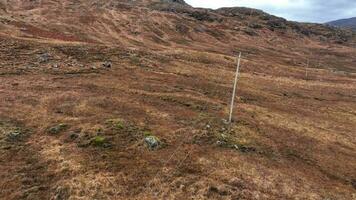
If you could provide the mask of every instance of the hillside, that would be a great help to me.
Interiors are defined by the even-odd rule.
[[[356,199],[356,36],[354,32],[317,24],[291,22],[255,9],[237,7],[214,10],[191,7],[182,0],[102,0],[32,0],[0,0],[0,199],[255,199]],[[236,55],[242,51],[241,74],[239,79],[233,124],[226,124],[236,66]]]
[[[329,25],[343,28],[350,28],[356,31],[356,17],[352,17],[354,18],[342,19],[326,23]]]

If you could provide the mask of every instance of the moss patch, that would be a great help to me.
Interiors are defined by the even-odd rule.
[[[107,139],[105,137],[101,136],[96,136],[91,140],[91,144],[95,146],[104,146],[104,145],[107,141]]]

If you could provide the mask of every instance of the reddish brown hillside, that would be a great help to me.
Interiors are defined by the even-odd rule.
[[[244,8],[223,8],[216,10],[193,8],[181,0],[100,1],[88,0],[44,0],[40,1],[0,0],[0,199],[317,199],[356,199],[356,40],[354,32],[329,27],[317,24],[301,24],[270,15],[259,10]],[[242,53],[241,74],[238,86],[233,124],[224,123],[228,114],[238,51]]]

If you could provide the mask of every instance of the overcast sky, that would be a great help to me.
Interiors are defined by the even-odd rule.
[[[317,22],[321,23],[344,18],[356,17],[356,0],[184,0],[189,4],[195,7],[214,8],[239,6],[256,8],[261,9],[271,14],[283,17],[289,20],[305,22]]]

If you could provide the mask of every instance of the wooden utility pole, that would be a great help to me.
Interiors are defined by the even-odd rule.
[[[309,60],[308,58],[307,63],[305,71],[306,69],[305,74],[306,72],[305,76],[306,74],[306,80],[308,76]]]
[[[233,122],[232,121],[232,115],[233,111],[234,103],[236,92],[238,78],[240,65],[241,56],[241,52],[240,51],[237,61],[237,67],[235,77],[233,91],[231,102],[230,112],[229,117],[229,123]]]

